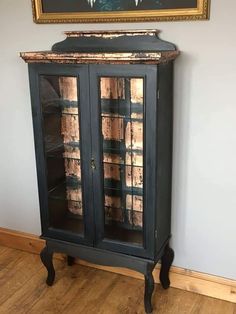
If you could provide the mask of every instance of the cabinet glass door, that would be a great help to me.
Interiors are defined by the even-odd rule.
[[[65,230],[82,234],[84,233],[82,184],[80,138],[80,128],[79,95],[77,87],[77,77],[45,75],[40,75],[40,97],[43,121],[44,139],[44,145],[46,160],[47,176],[48,198],[48,206],[50,227]]]
[[[91,145],[89,100],[88,75],[88,66],[59,66],[51,64],[49,65],[33,65],[30,69],[31,87],[34,122],[35,142],[39,188],[39,193],[42,222],[43,236],[48,237],[54,237],[58,239],[70,241],[77,243],[84,243],[92,245],[93,233],[93,217],[91,209],[92,189],[87,187],[91,185],[92,176],[90,168]]]
[[[102,135],[102,156],[104,200],[104,234],[105,238],[111,239],[123,242],[130,242],[139,245],[143,245],[143,137],[144,95],[143,90],[144,82],[144,78],[106,77],[101,77],[99,84],[100,88],[99,93],[101,111]]]
[[[102,248],[142,256],[148,256],[153,239],[154,205],[152,200],[147,204],[147,199],[150,195],[147,182],[147,173],[151,184],[154,186],[154,177],[150,178],[150,169],[147,169],[147,165],[155,154],[152,150],[153,146],[150,142],[147,143],[146,138],[148,134],[154,139],[156,112],[156,68],[151,66],[129,65],[115,65],[105,66],[91,66],[90,73],[92,125],[93,159],[98,167],[93,171],[94,183],[95,216],[96,224],[96,245]],[[153,238],[149,242],[148,238]]]

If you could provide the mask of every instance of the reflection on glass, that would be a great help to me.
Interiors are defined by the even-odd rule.
[[[103,148],[104,193],[105,227],[104,233],[106,238],[124,242],[130,242],[139,245],[143,245],[143,118],[144,114],[143,91],[143,87],[144,83],[143,78],[128,78],[102,77],[100,80],[100,95]]]
[[[83,233],[84,228],[83,219],[82,193],[81,176],[80,147],[79,107],[78,100],[77,77],[40,76],[40,95],[43,117],[44,139],[47,166],[48,198],[50,222],[51,227],[78,233]]]

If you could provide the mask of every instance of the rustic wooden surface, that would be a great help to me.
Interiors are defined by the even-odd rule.
[[[136,53],[80,53],[76,52],[70,53],[59,53],[48,51],[41,51],[37,52],[24,52],[20,53],[21,58],[25,60],[25,62],[30,63],[54,63],[77,64],[90,64],[94,63],[107,64],[145,64],[156,64],[165,63],[175,59],[179,55],[179,51],[166,51],[158,52]]]
[[[151,36],[155,36],[159,34],[160,32],[160,30],[154,29],[149,29],[145,30],[112,30],[106,31],[108,30],[88,31],[65,31],[64,34],[68,36],[66,37],[89,37],[93,36],[96,37],[111,38],[123,36],[141,36],[139,35],[146,36],[144,35]]]
[[[172,266],[170,273],[171,285],[172,287],[216,298],[218,299],[236,303],[236,281],[234,280],[198,272],[187,269]],[[45,245],[45,241],[39,238],[38,236],[27,233],[0,228],[0,246],[4,246],[25,251],[27,252],[39,254]],[[78,259],[76,262],[82,265],[115,273],[143,280],[143,276],[136,272],[128,269],[115,267],[109,267],[92,264]],[[158,264],[154,271],[154,278],[156,283],[159,283],[159,266]],[[61,259],[63,258],[60,254],[55,254],[56,258]]]
[[[0,285],[1,289],[0,300],[0,313],[4,314],[25,313],[36,314],[52,313],[63,313],[77,314],[81,313],[98,314],[139,314],[144,313],[143,306],[143,281],[79,265],[68,267],[65,260],[54,259],[54,263],[57,271],[55,284],[51,287],[47,287],[45,283],[46,273],[42,265],[38,255],[36,255],[13,249],[0,246]],[[154,313],[163,314],[236,314],[236,304],[202,296],[197,294],[172,288],[168,290],[163,290],[160,285],[156,285],[153,299]]]

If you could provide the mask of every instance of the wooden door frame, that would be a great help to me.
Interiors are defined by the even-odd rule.
[[[90,91],[91,118],[92,132],[92,154],[97,166],[93,174],[93,183],[95,211],[94,215],[96,223],[96,235],[95,246],[99,248],[106,249],[122,253],[143,257],[154,258],[155,234],[155,220],[156,198],[156,169],[157,165],[156,156],[157,116],[157,65],[89,65]],[[145,127],[144,138],[145,151],[147,156],[143,155],[144,161],[144,195],[144,207],[147,211],[144,211],[144,247],[135,246],[130,243],[126,243],[104,239],[104,226],[103,177],[102,162],[101,131],[101,123],[100,119],[101,115],[99,101],[99,93],[98,78],[103,76],[122,77],[143,77],[145,80],[144,96],[146,104],[144,123]]]

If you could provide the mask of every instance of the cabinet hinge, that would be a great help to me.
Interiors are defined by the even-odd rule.
[[[155,236],[156,240],[158,236],[158,233],[156,229],[155,231]]]
[[[160,92],[158,88],[157,94],[157,98],[159,101],[160,97]]]

